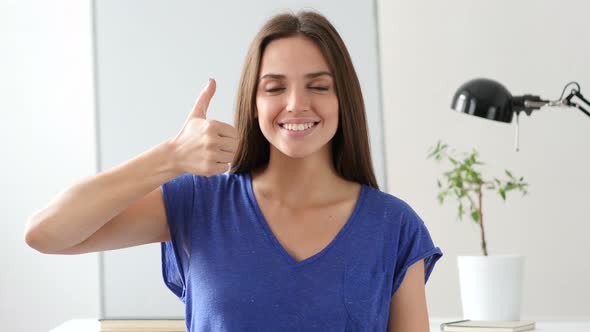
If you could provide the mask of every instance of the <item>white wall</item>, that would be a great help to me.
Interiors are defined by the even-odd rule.
[[[2,331],[21,332],[46,331],[73,317],[89,317],[97,315],[99,302],[97,254],[74,256],[57,256],[43,255],[26,246],[23,238],[24,224],[27,217],[69,183],[79,178],[95,173],[95,142],[92,77],[90,1],[71,0],[47,1],[14,1],[0,1],[0,130],[0,182],[3,189],[0,193],[0,217],[2,221],[2,240],[0,246],[2,265],[0,272],[0,319]]]
[[[457,255],[480,255],[478,226],[466,220],[462,223],[455,220],[455,207],[450,205],[439,206],[436,200],[436,178],[445,170],[426,158],[427,148],[440,139],[461,150],[478,149],[488,166],[483,170],[486,176],[501,176],[504,168],[524,177],[530,184],[530,194],[524,198],[511,194],[506,204],[493,192],[484,198],[484,217],[490,254],[522,254],[527,257],[522,317],[537,319],[590,319],[590,288],[589,284],[590,266],[585,256],[590,251],[588,205],[590,194],[589,118],[578,110],[548,109],[521,119],[521,152],[514,151],[514,126],[480,119],[450,111],[450,102],[455,91],[463,82],[476,77],[487,77],[501,81],[514,95],[527,93],[538,94],[547,99],[557,99],[567,81],[578,80],[586,97],[590,97],[590,46],[588,42],[590,3],[582,0],[550,1],[508,1],[437,0],[378,1],[388,180],[390,192],[397,194],[413,205],[426,221],[433,237],[445,255],[436,268],[427,288],[430,316],[461,316],[456,259]]]

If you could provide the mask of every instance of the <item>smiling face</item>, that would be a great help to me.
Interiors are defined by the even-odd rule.
[[[256,94],[256,103],[259,126],[264,136],[270,143],[271,154],[279,152],[293,158],[302,158],[317,153],[330,153],[330,142],[338,128],[338,117],[339,107],[332,74],[327,63],[318,47],[308,38],[301,36],[295,36],[275,40],[269,43],[265,49],[262,58],[259,75],[259,83]]]

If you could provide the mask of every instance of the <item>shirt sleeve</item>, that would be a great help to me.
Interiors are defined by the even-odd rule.
[[[171,240],[170,241],[161,243],[161,248],[162,270],[164,281],[167,287],[184,302],[186,298],[186,282],[189,269],[189,265],[191,253],[192,231],[191,226],[193,217],[195,184],[193,175],[189,174],[184,174],[166,183],[161,186]]]
[[[443,255],[441,249],[435,246],[427,228],[424,222],[412,208],[408,206],[402,214],[399,240],[398,245],[398,252],[395,266],[392,291],[391,296],[394,294],[401,284],[409,267],[420,260],[424,259],[425,275],[425,283],[427,282],[436,263]]]

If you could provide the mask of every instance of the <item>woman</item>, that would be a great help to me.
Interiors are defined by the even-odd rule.
[[[186,305],[187,330],[191,331],[214,330],[245,331],[253,330],[358,331],[429,331],[424,285],[442,252],[433,244],[425,225],[409,205],[391,195],[379,191],[372,168],[363,101],[359,83],[346,47],[333,26],[321,15],[311,12],[275,16],[265,24],[252,43],[242,73],[237,100],[236,127],[206,118],[208,105],[215,91],[216,81],[209,80],[179,134],[124,164],[84,180],[63,192],[27,221],[26,242],[40,252],[56,254],[77,254],[161,242],[164,280],[166,284]]]

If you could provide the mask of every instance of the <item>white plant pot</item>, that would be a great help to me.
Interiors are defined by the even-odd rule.
[[[461,297],[463,312],[463,319],[480,320],[520,320],[523,278],[525,257],[514,255],[497,255],[495,256],[458,256],[458,265]]]

